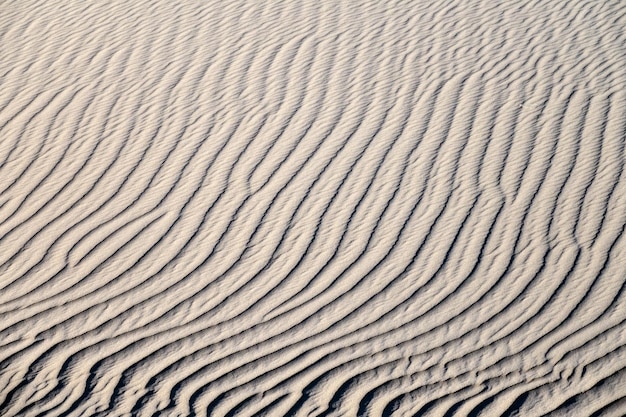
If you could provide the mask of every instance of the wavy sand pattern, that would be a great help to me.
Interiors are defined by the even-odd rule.
[[[0,416],[621,416],[626,414],[626,178],[626,3],[622,1],[286,1],[114,0],[106,1],[19,0],[0,4]]]

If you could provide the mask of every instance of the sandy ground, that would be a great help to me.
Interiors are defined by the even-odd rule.
[[[388,1],[17,0],[0,2],[0,416],[621,416],[626,415],[626,178],[626,3],[622,1],[480,1],[476,0]]]

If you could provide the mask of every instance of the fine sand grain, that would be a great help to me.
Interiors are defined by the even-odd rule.
[[[626,416],[626,55],[626,2],[622,0],[436,0],[432,1],[232,0],[16,0],[0,2],[0,416],[544,416]]]

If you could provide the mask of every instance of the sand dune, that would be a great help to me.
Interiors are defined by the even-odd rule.
[[[626,173],[626,4],[622,1],[225,1],[17,1],[0,4],[0,416],[621,416],[626,414]]]

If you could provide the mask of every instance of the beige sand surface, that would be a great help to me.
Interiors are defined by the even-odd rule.
[[[625,0],[417,1],[247,0],[9,0],[0,2],[0,416],[626,416],[626,155],[626,4]]]

